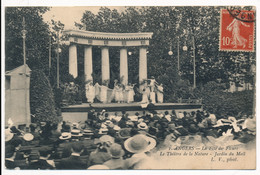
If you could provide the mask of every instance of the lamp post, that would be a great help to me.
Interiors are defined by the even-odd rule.
[[[59,40],[59,32],[58,30],[57,39],[57,87],[59,90],[59,53],[61,52]]]
[[[23,52],[24,66],[26,63],[26,48],[25,43],[27,30],[26,32],[25,27],[25,18],[23,17],[22,25],[23,27],[22,33],[23,43]]]
[[[177,66],[178,74],[180,74],[180,46],[179,35],[177,38]],[[173,55],[172,46],[172,42],[170,42],[170,49],[168,53],[168,55],[171,55],[169,56]],[[187,47],[185,44],[183,47],[183,51],[187,51]]]
[[[51,64],[51,33],[49,36],[49,76],[50,78]]]
[[[195,60],[196,62],[195,55],[195,39],[193,35],[192,37],[193,51],[193,82],[194,80],[193,86],[194,90],[196,87],[196,65]]]

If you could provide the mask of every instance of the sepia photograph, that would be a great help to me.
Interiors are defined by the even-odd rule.
[[[87,172],[93,170],[171,170],[174,174],[174,170],[256,170],[256,62],[256,6],[228,6],[224,5],[208,6],[195,6],[188,5],[178,6],[26,6],[12,5],[3,7],[4,22],[1,27],[5,29],[2,38],[4,54],[2,58],[3,67],[2,78],[4,83],[2,87],[3,108],[2,121],[4,136],[2,157],[4,169],[11,172],[21,173],[25,170],[49,170],[53,173],[58,170],[83,170]]]

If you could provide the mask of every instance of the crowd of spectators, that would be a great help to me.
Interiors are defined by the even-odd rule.
[[[98,112],[91,110],[88,114],[88,119],[83,123],[69,123],[64,121],[60,124],[55,124],[50,122],[32,123],[29,128],[25,131],[18,129],[14,126],[10,126],[5,129],[5,165],[7,169],[150,169],[153,167],[146,167],[146,158],[162,149],[172,146],[181,146],[185,145],[199,147],[197,146],[240,145],[248,145],[248,143],[254,142],[256,129],[254,116],[239,116],[241,117],[224,116],[218,117],[205,111],[182,112],[176,114],[174,110],[161,113],[154,111],[145,111],[141,114],[137,112],[132,116],[123,111],[119,113],[109,114],[104,110]]]

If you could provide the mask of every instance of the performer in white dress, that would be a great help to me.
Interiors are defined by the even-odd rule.
[[[148,94],[149,96],[150,90],[149,92],[149,87],[145,86],[147,87],[144,87],[142,92],[143,96],[142,94],[142,99],[141,103],[149,103]]]
[[[127,87],[126,85],[127,95],[127,103],[132,103],[134,101],[134,97],[135,93],[133,87],[134,89],[135,84],[131,85],[131,83],[129,83]]]
[[[120,91],[119,86],[117,83],[114,87],[115,99],[115,101],[119,103],[120,101]]]
[[[92,82],[90,82],[85,85],[86,91],[86,96],[87,100],[89,103],[93,103],[94,102],[95,94],[95,87],[94,87]]]
[[[154,103],[152,104],[156,103],[155,94],[154,90],[153,92],[152,90],[150,93],[150,99],[151,103]]]
[[[119,84],[119,103],[122,103],[124,100],[124,94],[123,91],[124,93],[124,88],[122,84]]]
[[[159,84],[161,85],[157,86],[157,99],[158,103],[163,103],[163,84]]]
[[[104,85],[102,85],[101,88],[100,97],[100,101],[103,103],[107,103],[107,91],[108,87]]]
[[[155,91],[155,86],[158,85],[158,84],[153,76],[152,76],[150,80],[149,78],[150,84],[149,82],[150,91],[153,92]]]

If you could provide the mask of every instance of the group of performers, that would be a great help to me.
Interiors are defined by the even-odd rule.
[[[158,84],[154,77],[151,77],[151,79],[146,80],[142,86],[142,99],[141,103],[163,103],[163,84]],[[156,100],[157,98],[157,102]]]
[[[103,103],[109,103],[113,101],[117,103],[130,103],[134,102],[135,91],[134,90],[135,84],[128,83],[127,85],[121,84],[123,83],[118,82],[118,80],[114,80],[114,88],[112,89],[109,88],[105,85],[99,85],[97,82],[94,86],[92,82],[92,81],[88,83],[85,85],[86,93],[86,97],[89,103],[93,103],[95,98],[96,98]],[[139,103],[156,103],[156,95],[157,97],[157,102],[159,103],[163,103],[163,86],[162,84],[158,84],[154,78],[153,76],[151,79],[149,79],[145,80],[143,84],[140,87],[139,91],[142,95],[142,101]]]

